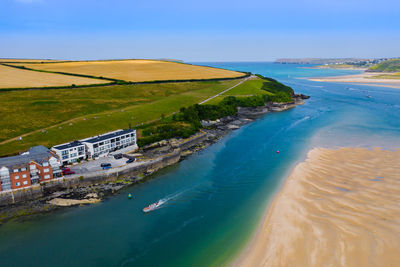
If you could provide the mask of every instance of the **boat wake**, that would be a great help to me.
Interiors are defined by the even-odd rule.
[[[143,209],[143,212],[147,213],[148,212],[160,209],[160,208],[165,207],[167,203],[177,199],[183,195],[185,193],[193,189],[195,187],[191,187],[186,189],[185,189],[176,193],[171,194],[167,196],[148,206]]]

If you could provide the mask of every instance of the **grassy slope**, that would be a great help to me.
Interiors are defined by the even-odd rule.
[[[383,74],[370,77],[370,78],[377,79],[400,79],[400,72],[396,72],[398,73],[388,74]]]
[[[55,127],[42,131],[34,132],[24,137],[22,141],[12,141],[0,145],[0,155],[12,154],[38,144],[49,146],[102,133],[120,128],[125,128],[160,118],[162,114],[170,114],[177,111],[182,107],[197,103],[238,83],[237,79],[227,81],[220,81],[154,84],[132,85],[120,85],[104,87],[97,87],[74,89],[62,89],[41,91],[37,90],[20,92],[16,91],[4,92],[0,93],[0,102],[5,104],[0,106],[0,116],[3,118],[0,123],[0,137],[1,141],[40,129],[61,123]],[[65,121],[76,118],[75,120],[66,122]]]
[[[382,72],[399,72],[400,70],[400,59],[390,59],[376,65],[370,68],[369,67],[369,71]]]
[[[212,99],[204,104],[218,104],[224,97],[229,96],[241,97],[241,96],[245,97],[255,95],[271,95],[272,93],[266,91],[261,89],[263,85],[266,81],[259,78],[253,78],[238,86],[213,99]]]

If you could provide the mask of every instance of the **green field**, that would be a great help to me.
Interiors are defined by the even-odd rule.
[[[61,143],[83,138],[121,128],[134,127],[139,124],[158,119],[164,114],[168,115],[177,111],[182,107],[197,103],[226,89],[238,83],[241,80],[229,80],[225,81],[216,81],[173,83],[105,86],[73,89],[36,90],[0,92],[0,115],[2,119],[0,123],[0,155],[12,154],[27,149],[32,146],[41,144],[49,147]],[[26,134],[22,140],[9,140]]]
[[[244,83],[224,93],[219,96],[214,98],[209,101],[206,102],[206,104],[218,104],[221,100],[227,96],[244,97],[255,95],[271,95],[273,94],[269,92],[261,89],[263,85],[266,81],[259,78],[252,78]]]
[[[178,131],[186,127],[187,132],[191,124],[184,121],[171,123],[172,114],[178,112],[182,107],[186,107],[196,104],[238,84],[239,85],[206,103],[207,105],[218,104],[227,96],[233,96],[244,99],[250,96],[262,96],[273,97],[279,95],[280,91],[290,90],[280,83],[262,78],[256,77],[247,80],[240,84],[243,79],[215,81],[145,84],[135,84],[100,86],[81,88],[11,91],[0,92],[0,115],[2,119],[0,123],[0,156],[9,155],[26,150],[30,147],[37,145],[43,145],[49,147],[59,144],[100,134],[122,128],[139,128],[138,136],[141,137],[143,131],[150,131],[149,129],[160,126],[177,127],[174,131]]]
[[[369,71],[380,72],[399,72],[400,70],[400,59],[390,59],[369,68]]]
[[[398,73],[388,74],[383,74],[370,77],[370,78],[377,79],[396,79],[394,80],[400,79],[400,72],[396,72]]]

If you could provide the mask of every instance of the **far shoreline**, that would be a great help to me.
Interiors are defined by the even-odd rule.
[[[319,82],[344,83],[342,84],[355,84],[369,86],[386,87],[400,89],[400,79],[379,78],[379,76],[391,75],[394,73],[387,73],[367,72],[363,71],[365,72],[358,74],[344,75],[336,76],[318,77],[314,77],[306,78],[307,80]]]

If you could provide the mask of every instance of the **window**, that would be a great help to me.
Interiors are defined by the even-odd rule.
[[[64,160],[69,158],[69,156],[67,155],[65,155],[61,158]]]
[[[21,171],[26,171],[26,170],[25,166],[24,168],[21,168]]]
[[[64,156],[64,155],[68,155],[69,151],[68,153],[68,150],[64,150],[64,152],[63,150],[61,154]]]
[[[104,142],[100,142],[99,145],[100,146],[104,145]]]
[[[13,172],[18,172],[18,169],[14,169]]]
[[[36,165],[32,164],[34,165],[30,165],[30,168],[31,170],[35,170],[36,169]]]
[[[19,179],[20,178],[18,174],[17,176],[16,174],[15,179]]]
[[[84,147],[82,146],[80,147],[78,147],[78,151],[84,151]]]
[[[18,182],[17,181],[16,186],[20,186],[20,182]]]
[[[68,150],[71,152],[74,150],[72,148]]]
[[[27,181],[23,181],[23,185],[27,185],[29,183]]]
[[[97,148],[98,146],[98,144],[94,144],[93,147],[93,148]]]
[[[50,169],[46,168],[44,169],[44,173],[49,172],[49,170]]]
[[[22,178],[27,178],[27,176],[28,175],[24,174],[23,173]]]
[[[70,155],[71,158],[74,157],[78,156],[77,155],[77,153],[74,153]]]
[[[44,179],[49,179],[50,177],[50,175],[46,175],[45,174]]]
[[[45,167],[50,165],[49,164],[48,162],[43,162],[43,166]]]

